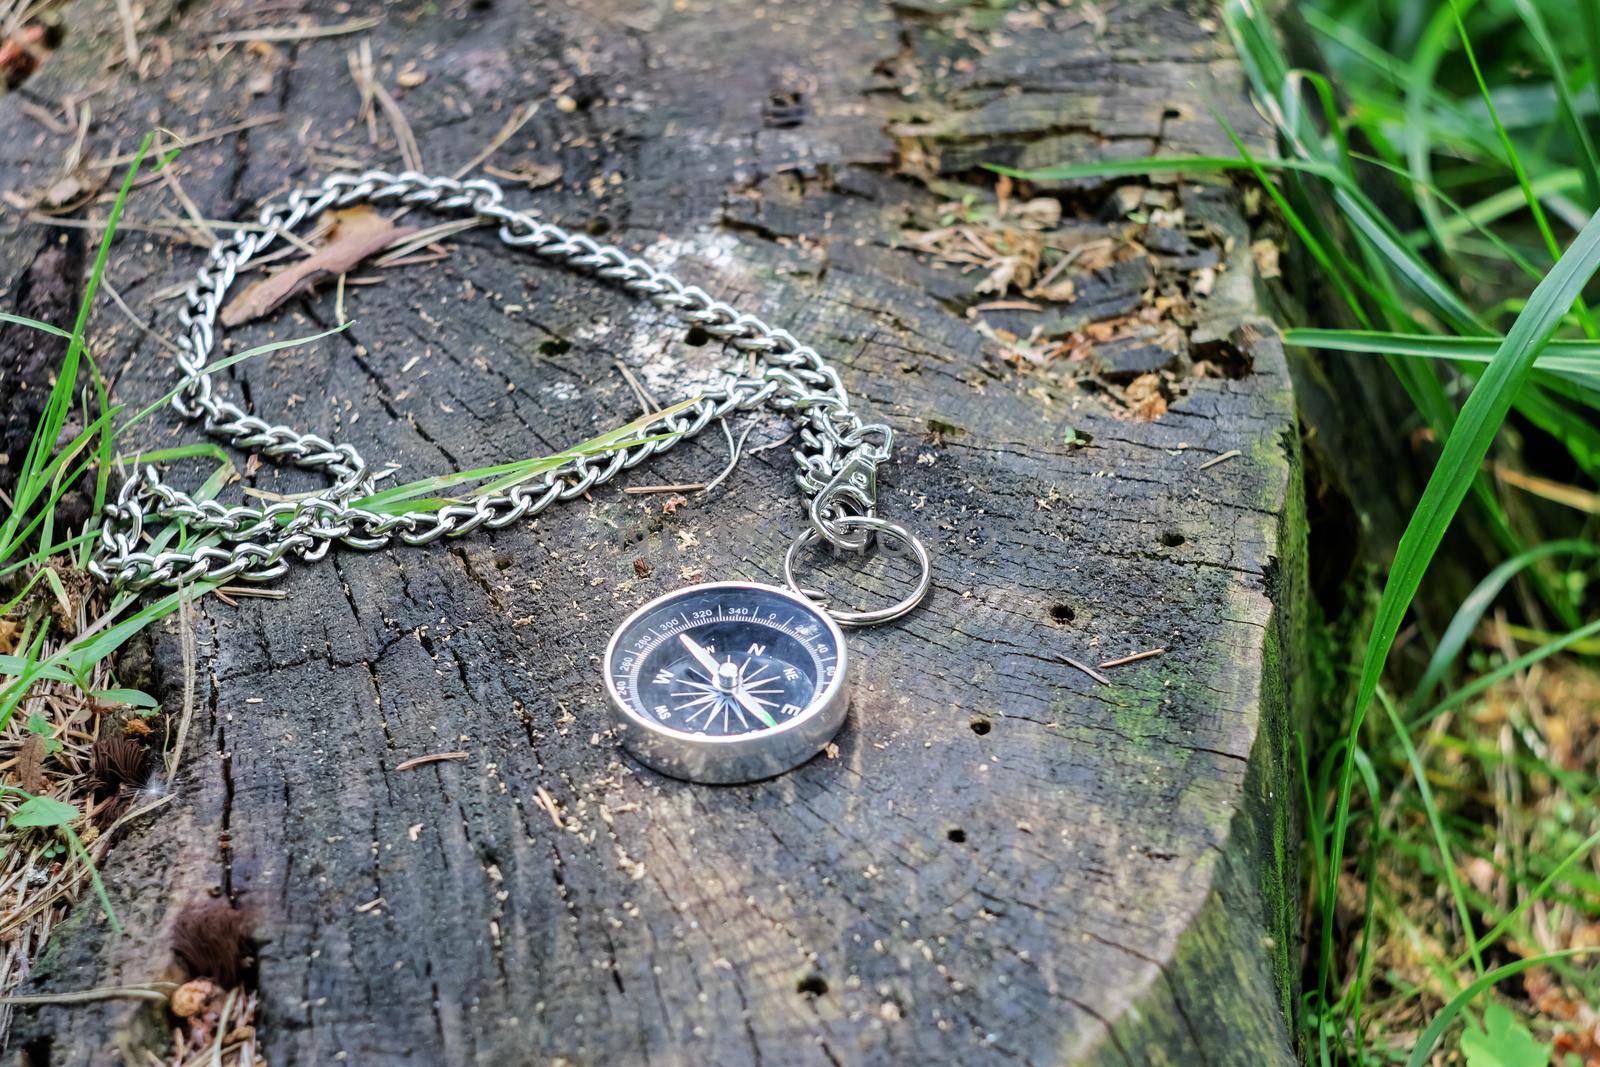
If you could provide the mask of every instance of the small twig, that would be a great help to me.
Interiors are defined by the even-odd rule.
[[[729,476],[737,465],[747,438],[755,427],[754,420],[747,426],[736,443],[725,419],[719,419],[719,423],[724,432],[730,451],[729,461],[723,470],[702,488],[702,492],[708,493]]]
[[[1061,659],[1067,664],[1077,669],[1103,685],[1113,685],[1111,679],[1093,668],[1070,657],[1062,656]]]
[[[488,143],[484,148],[467,163],[453,173],[452,177],[459,179],[486,161],[528,122],[538,110],[539,102],[535,101],[526,105],[516,113]]]
[[[124,50],[130,72],[137,76],[139,67],[140,51],[137,35],[135,15],[132,9],[131,0],[116,0],[116,6],[121,24]]]
[[[356,906],[355,911],[364,914],[384,905],[387,903],[384,897],[380,896],[364,904]]]
[[[78,167],[82,160],[84,147],[92,120],[92,114],[89,102],[85,100],[78,118],[75,140],[68,154],[64,170],[70,171]]]
[[[82,1004],[117,999],[140,999],[165,1002],[178,987],[176,982],[155,982],[140,986],[101,987],[78,991],[50,994],[34,994],[0,997],[0,1004],[11,1005],[59,1005]]]
[[[554,799],[543,786],[539,785],[535,787],[538,800],[550,816],[557,829],[565,831],[565,827],[559,813]]]
[[[196,678],[196,647],[192,623],[192,595],[187,586],[181,586],[179,593],[178,619],[181,663],[183,674],[183,696],[180,714],[172,745],[166,760],[166,776],[168,781],[172,780],[180,760],[193,713]]]
[[[1089,245],[1085,244],[1072,249],[1062,256],[1041,279],[1030,288],[1029,292],[1039,292],[1049,288],[1062,272],[1081,255]]]
[[[699,491],[708,487],[702,483],[693,483],[691,484],[675,484],[636,486],[624,487],[624,493],[636,495],[665,493],[685,493]]]
[[[791,432],[776,440],[752,448],[748,450],[749,454],[754,455],[763,453],[767,451],[781,447],[791,441],[797,435],[792,430]]]
[[[972,309],[979,312],[1011,310],[1016,311],[1041,312],[1045,309],[1040,305],[1028,301],[1018,300],[998,300],[978,304]]]
[[[405,166],[409,170],[422,171],[423,164],[414,134],[399,104],[377,78],[369,40],[363,40],[358,49],[352,49],[347,57],[352,77],[362,95],[364,108],[370,116],[370,103],[375,101],[384,112],[393,132]]]
[[[222,1067],[222,1049],[230,1029],[227,1024],[230,1015],[242,991],[236,988],[228,991],[220,1011],[216,1028],[216,1036],[211,1052],[212,1067]]]
[[[268,599],[279,600],[288,598],[287,592],[281,589],[242,585],[226,585],[213,590],[215,594],[227,594],[235,597]]]
[[[303,27],[265,27],[256,29],[235,31],[213,35],[209,42],[214,45],[241,42],[289,42],[351,34],[361,32],[379,25],[382,20],[377,17],[350,20],[344,23]]]
[[[209,129],[194,135],[188,135],[175,131],[169,131],[176,143],[163,140],[162,149],[167,150],[173,147],[187,148],[249,129],[257,126],[282,121],[282,113],[273,113],[254,117],[222,126]],[[131,153],[103,158],[91,161],[91,165],[97,169],[106,169],[125,165],[135,158]]]
[[[179,347],[139,318],[113,284],[108,276],[103,275],[101,282],[102,287],[128,319],[145,334],[170,351],[176,352],[181,351]]]
[[[1238,449],[1231,449],[1222,453],[1200,465],[1197,469],[1204,470],[1222,463],[1228,460],[1239,457],[1243,453]]]
[[[403,265],[401,261],[410,255],[443,239],[486,224],[486,220],[475,216],[469,219],[455,220],[415,230],[407,229],[399,233],[394,241],[384,250],[384,254],[372,260],[373,266],[384,267]]]
[[[424,755],[408,759],[395,766],[395,771],[403,771],[436,762],[462,760],[469,758],[469,753],[465,751],[451,751]]]
[[[1128,664],[1162,654],[1167,650],[1163,647],[1156,648],[1099,663],[1098,667],[1102,669],[1108,669]]]
[[[206,240],[207,221],[203,213],[182,187],[173,167],[163,167],[159,174],[162,181],[170,190],[197,229],[200,239]]]
[[[615,358],[613,362],[640,403],[645,414],[651,414],[660,410],[661,406],[626,365]]]
[[[75,126],[57,118],[46,109],[37,104],[27,101],[20,101],[18,105],[23,112],[57,135],[67,135],[75,132]]]

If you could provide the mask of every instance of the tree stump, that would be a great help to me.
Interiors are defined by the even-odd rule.
[[[173,176],[200,216],[231,221],[338,168],[402,167],[402,116],[427,173],[490,169],[550,220],[624,246],[818,346],[866,412],[899,432],[879,501],[935,549],[933,595],[901,624],[852,633],[856,699],[835,750],[776,780],[724,789],[679,784],[631,764],[605,730],[599,659],[609,630],[642,601],[693,579],[779,580],[782,551],[804,525],[785,449],[751,453],[715,491],[677,503],[611,486],[499,533],[299,565],[276,585],[286,598],[197,602],[194,721],[171,803],[112,847],[103,872],[128,934],[117,938],[88,899],[55,934],[23,992],[57,992],[170,978],[173,916],[192,900],[225,896],[249,914],[259,941],[260,1038],[270,1063],[1291,1064],[1299,796],[1290,751],[1305,592],[1298,442],[1282,347],[1257,310],[1257,262],[1240,189],[1221,183],[1088,180],[999,188],[984,162],[1021,166],[1232,149],[1207,107],[1259,139],[1239,68],[1208,4],[1143,0],[1063,7],[815,0],[802,4],[453,2],[291,7],[149,0],[136,27],[137,61],[107,4],[69,5],[61,49],[1,105],[3,187],[29,197],[58,177],[75,133],[42,122],[69,94],[94,89],[86,158],[109,157],[158,124],[191,137]],[[453,237],[437,262],[353,273],[341,294],[352,327],[319,343],[230,367],[228,390],[265,417],[352,443],[411,478],[557,450],[639,414],[619,361],[664,402],[737,357],[619,292],[511,251],[484,229]],[[34,1065],[105,1064],[171,1042],[159,1007],[120,1001],[18,1010],[11,1053]],[[205,250],[136,228],[189,214],[169,180],[136,190],[107,275],[132,315],[170,335],[176,291]],[[171,353],[104,298],[93,327],[116,397],[138,408],[172,387]],[[3,238],[12,300],[49,256],[78,287],[94,247],[81,231],[16,220]],[[338,316],[327,288],[230,335],[236,347],[325,330]],[[700,482],[727,462],[715,431],[632,474],[632,484]],[[179,637],[169,625],[155,641],[156,690],[175,717],[185,690]],[[305,473],[240,462],[245,487],[279,494],[316,487]],[[362,103],[349,55],[366,44],[395,107]],[[1039,235],[1073,252],[1054,278],[1026,277]],[[238,30],[308,22],[335,31],[247,46]],[[143,428],[149,447],[199,439],[164,413]],[[1165,650],[1095,677],[1077,666]],[[751,447],[787,432],[776,415],[759,419]],[[409,758],[447,751],[467,756],[399,770]]]

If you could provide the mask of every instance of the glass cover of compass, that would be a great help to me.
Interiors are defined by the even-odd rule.
[[[760,584],[729,582],[691,586],[665,595],[643,606],[619,627],[608,645],[604,667],[613,720],[627,749],[644,764],[673,777],[712,783],[745,782],[777,775],[809,759],[829,742],[842,723],[848,707],[845,646],[840,628],[826,613],[790,591]]]

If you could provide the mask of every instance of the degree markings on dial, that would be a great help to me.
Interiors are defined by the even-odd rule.
[[[758,626],[786,635],[796,641],[810,656],[815,667],[818,691],[830,684],[837,661],[837,652],[828,641],[826,630],[813,624],[802,634],[792,611],[779,623],[776,612],[752,610],[729,616],[719,602],[715,613],[693,622],[685,611],[644,628],[644,638],[634,644],[631,669],[619,669],[617,673],[620,686],[637,700],[644,662],[664,643],[687,632],[720,621],[732,620]],[[778,676],[763,677],[759,674],[746,682],[745,692],[765,711],[770,711],[778,702],[766,698],[773,693],[782,693],[782,687],[768,688],[765,683],[778,683]],[[674,699],[694,697],[693,703],[704,703],[697,711],[684,720],[686,724],[710,711],[700,729],[706,729],[717,716],[717,698],[711,694],[673,692]],[[729,706],[720,710],[725,730],[731,713],[738,716],[741,726],[747,725],[743,709],[735,702],[728,702]],[[710,690],[715,687],[688,679],[681,679],[685,684]],[[749,688],[750,681],[763,685],[759,690]],[[785,710],[785,717],[793,714]]]

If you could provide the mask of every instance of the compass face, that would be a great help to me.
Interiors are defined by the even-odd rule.
[[[843,691],[844,651],[842,636],[833,621],[805,600],[775,587],[741,583],[718,583],[679,590],[648,604],[618,628],[606,655],[606,680],[625,745],[643,761],[667,773],[702,781],[740,781],[775,774],[809,757],[830,738],[842,720],[847,699]]]

